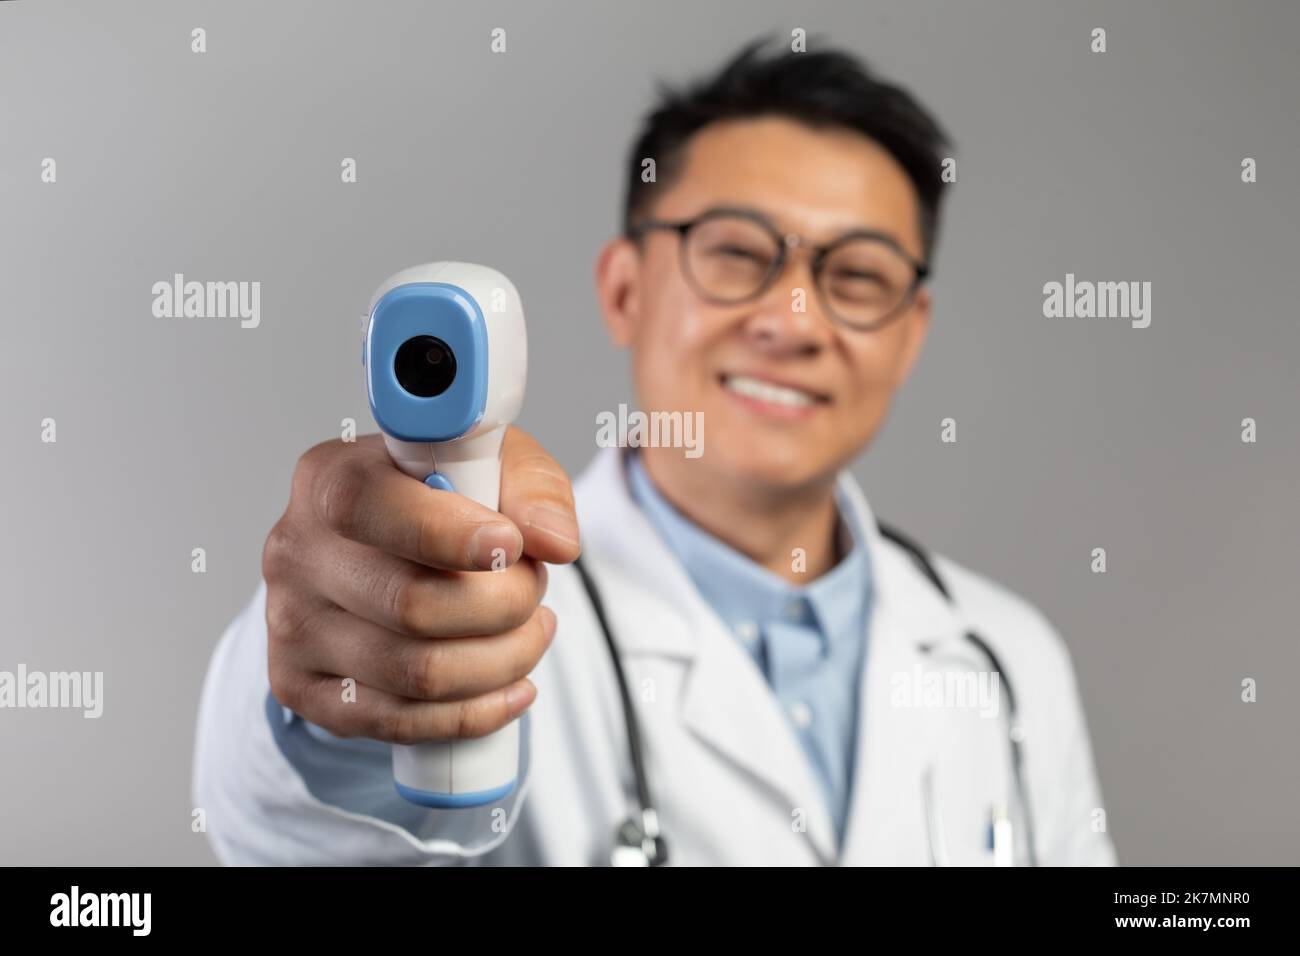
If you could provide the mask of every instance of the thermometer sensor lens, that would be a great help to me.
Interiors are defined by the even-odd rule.
[[[456,374],[456,360],[453,352],[445,342],[434,336],[423,335],[410,338],[399,347],[394,358],[394,371],[398,382],[402,388],[411,394],[423,398],[434,397],[446,391],[454,381]]]

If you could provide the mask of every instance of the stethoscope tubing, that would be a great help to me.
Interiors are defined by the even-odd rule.
[[[641,821],[635,828],[639,831],[647,863],[653,867],[667,862],[667,846],[658,826],[658,818],[645,765],[644,742],[625,671],[600,592],[581,557],[574,563],[606,642],[619,689]],[[991,646],[978,635],[968,629],[963,636],[978,648],[1002,679],[1007,699],[1006,725],[1013,781],[1024,824],[1027,858],[1031,866],[1038,866],[1032,816],[1023,770],[1023,755],[1019,731],[1016,698],[1011,680]],[[951,605],[956,603],[944,581],[922,548],[908,537],[882,522],[877,522],[881,535],[907,551],[925,576]],[[946,865],[946,847],[942,839],[942,821],[937,809],[930,772],[928,768],[923,783],[923,797],[931,860],[934,865]],[[629,821],[620,830],[621,835],[635,821]]]

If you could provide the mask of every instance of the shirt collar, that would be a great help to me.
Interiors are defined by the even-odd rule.
[[[760,627],[778,620],[811,627],[826,641],[843,636],[860,639],[857,626],[864,618],[863,610],[870,598],[871,574],[863,534],[845,517],[854,514],[837,485],[836,500],[839,516],[839,532],[848,552],[831,570],[806,585],[796,586],[700,528],[665,499],[651,481],[638,452],[628,454],[627,471],[631,495],[682,564],[703,598],[731,630],[751,623]]]

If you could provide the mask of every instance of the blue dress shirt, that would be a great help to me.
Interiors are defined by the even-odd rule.
[[[865,646],[872,587],[870,563],[864,546],[841,517],[840,539],[850,545],[844,557],[828,572],[803,586],[797,586],[745,556],[695,525],[664,498],[646,473],[638,453],[631,452],[627,465],[632,496],[684,567],[701,595],[747,650],[773,690],[800,741],[822,787],[841,844],[848,811],[857,734],[858,684]],[[844,502],[838,500],[841,515],[852,513]]]

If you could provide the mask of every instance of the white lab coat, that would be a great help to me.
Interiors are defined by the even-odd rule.
[[[992,645],[1012,679],[1024,735],[1024,768],[1041,864],[1102,865],[1115,863],[1072,669],[1063,641],[1037,610],[1001,587],[939,556],[932,558],[958,602],[951,607],[904,551],[880,536],[865,497],[847,473],[840,480],[854,526],[865,534],[875,585],[860,692],[859,727],[846,835],[838,852],[830,813],[790,721],[747,652],[702,599],[683,569],[629,496],[619,451],[603,450],[575,485],[586,565],[598,582],[623,658],[645,738],[648,776],[673,865],[930,864],[937,855],[956,864],[991,864],[987,840],[990,808],[1012,807],[1019,861],[1023,861],[1023,823],[1014,797],[1005,719],[971,707],[908,706],[908,692],[953,673],[990,669],[963,631],[973,629]],[[520,785],[498,807],[423,811],[407,824],[321,802],[281,752],[269,730],[264,586],[224,634],[212,659],[200,711],[194,780],[195,805],[205,810],[209,838],[227,864],[605,864],[618,826],[636,809],[625,726],[610,657],[577,573],[571,567],[551,567],[546,602],[558,615],[557,637],[531,676],[539,694],[524,718]]]

